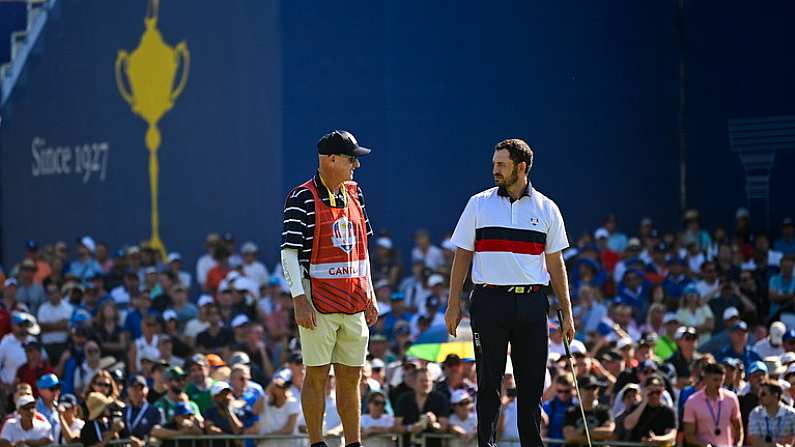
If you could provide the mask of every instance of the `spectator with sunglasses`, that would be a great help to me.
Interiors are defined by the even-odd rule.
[[[689,384],[691,376],[691,370],[695,357],[695,349],[698,335],[694,327],[679,327],[674,335],[676,341],[677,349],[672,356],[668,359],[668,363],[673,367],[676,373],[676,389],[680,390]]]
[[[575,406],[574,395],[574,385],[572,376],[567,373],[556,376],[555,382],[556,396],[551,400],[543,404],[543,411],[548,415],[549,421],[547,432],[547,437],[557,439],[563,438],[563,428],[568,409]]]
[[[677,425],[675,410],[670,406],[665,404],[662,397],[665,390],[663,381],[658,376],[651,376],[646,380],[642,391],[643,401],[627,411],[629,412],[623,422],[624,428],[628,433],[628,441],[648,443],[659,445],[672,445],[676,439],[677,434],[676,423]]]
[[[368,411],[367,414],[362,415],[361,424],[362,435],[366,438],[366,443],[368,447],[392,447],[394,443],[393,439],[382,435],[396,433],[394,426],[394,417],[385,412],[386,402],[386,396],[382,391],[372,390],[368,397],[367,407]]]
[[[748,427],[749,444],[754,447],[766,447],[780,445],[791,445],[795,440],[795,409],[781,402],[783,390],[777,381],[769,380],[763,383],[759,392],[760,405],[749,414]]]
[[[582,400],[581,402],[590,434],[590,438],[597,441],[611,439],[615,426],[609,407],[599,403],[598,398],[601,385],[593,375],[585,375],[577,379]],[[586,440],[581,410],[578,406],[572,406],[567,409],[563,431],[564,437],[568,445],[585,445]]]

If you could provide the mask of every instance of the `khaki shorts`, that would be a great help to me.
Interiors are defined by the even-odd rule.
[[[317,326],[311,330],[299,326],[299,330],[304,364],[308,366],[321,366],[336,363],[354,367],[364,366],[369,337],[369,329],[363,312],[352,314],[334,313],[326,314],[315,311]],[[311,306],[311,287],[309,281],[305,279],[302,283]]]

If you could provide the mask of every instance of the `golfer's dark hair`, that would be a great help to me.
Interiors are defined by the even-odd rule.
[[[725,369],[722,365],[715,363],[709,363],[704,365],[701,372],[705,375],[720,374],[725,374]]]
[[[498,143],[495,147],[495,151],[506,150],[509,152],[510,159],[516,164],[523,162],[527,162],[527,172],[532,167],[534,154],[532,148],[524,141],[520,139],[507,139]]]

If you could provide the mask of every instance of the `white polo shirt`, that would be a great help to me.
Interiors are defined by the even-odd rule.
[[[544,254],[558,252],[569,246],[561,213],[555,203],[528,184],[525,194],[513,202],[498,186],[471,196],[462,214],[451,239],[457,247],[474,252],[472,271],[472,279],[475,284],[512,285],[549,284],[550,277],[546,268]]]

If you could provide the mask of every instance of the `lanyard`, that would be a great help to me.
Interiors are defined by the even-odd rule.
[[[332,191],[326,184],[325,180],[320,176],[319,176],[322,184],[326,189],[329,199],[330,205],[332,208],[336,206],[336,195]],[[345,185],[341,185],[340,189],[341,195],[342,193],[343,204],[347,203],[347,198],[345,190]]]
[[[99,441],[100,443],[103,439],[99,425],[99,423],[96,419],[94,422],[94,425],[97,436],[98,443]]]
[[[147,410],[148,410],[149,404],[148,402],[144,402],[143,406],[142,406],[140,411],[137,415],[134,421],[131,421],[132,413],[132,407],[129,407],[127,413],[127,424],[129,427],[129,431],[132,432],[142,419]]]
[[[779,418],[777,414],[774,418],[776,421],[777,428],[776,429],[771,436],[771,432],[769,422],[769,418],[766,414],[765,416],[766,430],[767,436],[773,438],[773,439],[777,438],[780,434],[780,430],[781,420],[783,418]]]
[[[715,429],[718,430],[721,416],[722,402],[721,396],[719,390],[718,406],[717,417],[716,419],[715,414],[707,396],[705,394],[705,400],[708,410],[713,421],[715,426]]]

